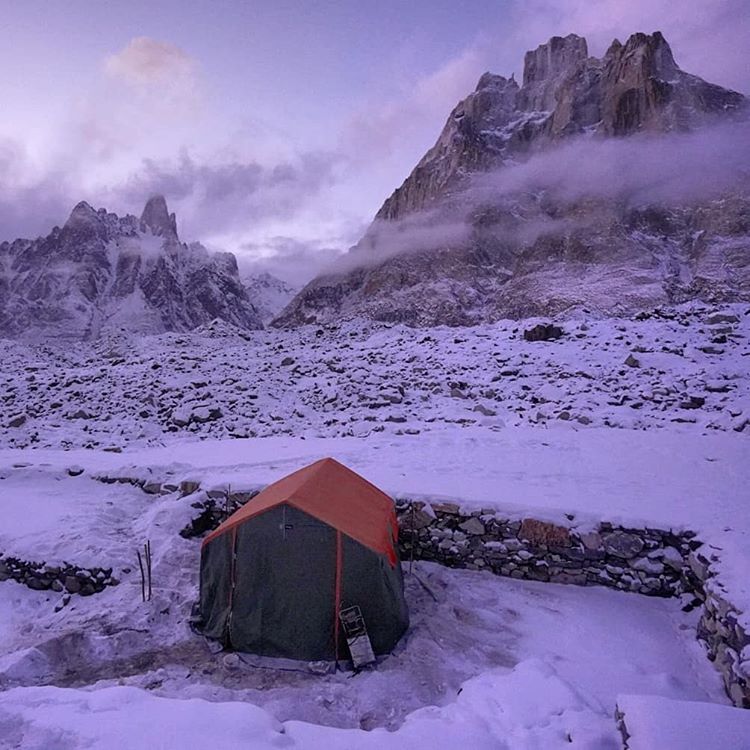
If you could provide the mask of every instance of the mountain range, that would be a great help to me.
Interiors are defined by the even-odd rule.
[[[734,301],[750,299],[750,180],[740,167],[731,179],[710,161],[713,147],[731,165],[735,158],[730,141],[740,131],[747,133],[747,98],[680,70],[662,33],[634,34],[624,44],[615,40],[602,58],[590,57],[585,39],[579,36],[555,37],[525,55],[522,82],[490,73],[482,75],[475,90],[453,109],[435,145],[424,156],[401,186],[386,200],[363,238],[338,265],[305,286],[273,324],[285,328],[358,316],[417,325],[468,325],[501,318],[556,314],[580,307],[601,314],[623,314],[646,307],[697,299]]]
[[[175,215],[169,213],[164,197],[157,195],[148,200],[140,218],[130,215],[122,217],[82,202],[75,206],[62,228],[55,227],[48,236],[32,240],[23,239],[0,243],[0,335],[33,339],[61,338],[92,339],[106,331],[121,329],[143,333],[190,330],[217,317],[246,330],[263,328],[262,320],[239,276],[236,259],[231,253],[210,253],[199,243],[185,244],[179,240]]]
[[[183,243],[163,195],[151,196],[140,217],[119,215],[80,202],[63,225],[44,237],[0,243],[0,336],[30,339],[93,339],[113,329],[145,333],[191,330],[217,319],[245,330],[336,322],[355,317],[420,326],[473,324],[507,318],[554,315],[580,309],[602,315],[616,315],[697,299],[713,302],[750,301],[750,126],[747,98],[681,70],[661,32],[634,34],[623,44],[616,40],[601,58],[589,56],[586,40],[576,34],[553,38],[525,55],[522,82],[489,72],[482,75],[475,90],[455,106],[436,142],[397,190],[386,200],[361,240],[331,268],[297,292],[271,275],[241,276],[234,254],[209,252],[200,243]]]

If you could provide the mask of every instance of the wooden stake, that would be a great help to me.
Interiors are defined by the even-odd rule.
[[[415,545],[415,536],[416,532],[415,523],[415,508],[413,500],[411,503],[411,512],[412,534],[410,556],[409,575],[411,575],[413,566]]]
[[[147,540],[146,545],[146,550],[148,578],[148,601],[150,601],[152,597],[152,558],[150,540]]]
[[[137,554],[141,577],[142,602],[146,602],[145,582],[145,578],[144,569],[142,558],[140,550],[137,550]]]

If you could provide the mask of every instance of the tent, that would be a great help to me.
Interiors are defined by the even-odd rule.
[[[204,636],[220,640],[235,650],[268,656],[308,661],[337,661],[349,654],[338,614],[346,607],[356,605],[360,607],[375,655],[389,653],[408,627],[408,612],[403,593],[403,581],[397,546],[398,530],[393,500],[363,478],[330,457],[298,470],[266,488],[209,534],[202,544],[200,578],[200,615]]]

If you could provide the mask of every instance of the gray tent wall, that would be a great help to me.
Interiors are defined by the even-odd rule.
[[[327,524],[290,505],[282,504],[257,515],[214,539],[204,546],[201,559],[201,593],[200,604],[205,636],[221,640],[234,649],[262,655],[312,661],[346,658],[348,653],[342,632],[338,632],[338,650],[336,644],[337,557],[340,553],[340,600],[342,605],[358,605],[362,610],[375,654],[389,653],[408,627],[408,612],[403,594],[403,582],[400,563],[392,567],[387,559]],[[338,534],[342,538],[339,553],[337,539]]]

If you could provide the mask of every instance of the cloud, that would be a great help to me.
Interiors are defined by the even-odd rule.
[[[375,221],[359,243],[325,272],[342,274],[357,268],[373,266],[395,256],[426,251],[463,249],[490,237],[516,248],[533,244],[541,235],[565,234],[577,229],[600,230],[608,220],[621,218],[631,209],[690,206],[723,197],[737,190],[750,195],[750,130],[747,120],[715,125],[691,132],[656,135],[637,135],[624,138],[579,137],[535,153],[523,162],[508,164],[490,172],[475,175],[464,189],[432,208],[394,221]]]
[[[512,194],[548,192],[561,199],[575,201],[585,198],[613,200],[630,207],[653,205],[674,206],[712,199],[738,187],[750,185],[750,126],[744,121],[716,125],[691,132],[662,135],[637,135],[626,138],[606,139],[595,137],[579,138],[535,155],[525,162],[476,177],[467,197],[470,203],[490,203]]]
[[[0,141],[0,227],[2,231],[0,242],[21,237],[37,236],[41,231],[48,231],[53,225],[62,223],[72,206],[70,197],[71,187],[66,174],[57,171],[45,170],[41,172],[35,168],[19,142],[7,139]]]
[[[277,236],[260,243],[244,243],[238,254],[238,262],[243,273],[256,274],[267,272],[287,282],[296,288],[300,288],[312,278],[339,260],[343,253],[341,246],[330,246],[320,241],[306,241],[291,237]]]
[[[107,75],[130,86],[142,89],[155,87],[163,91],[164,87],[171,88],[191,88],[196,85],[197,67],[195,61],[181,49],[170,43],[143,36],[134,38],[121,50],[104,61],[104,69]]]
[[[266,219],[290,218],[297,214],[334,180],[337,158],[334,154],[313,152],[302,154],[293,160],[267,165],[257,161],[228,160],[222,161],[199,160],[184,150],[177,159],[156,160],[147,159],[122,183],[111,188],[109,192],[115,202],[137,207],[149,195],[156,193],[163,194],[182,220],[182,225],[187,224],[190,236],[202,236],[249,226]]]

